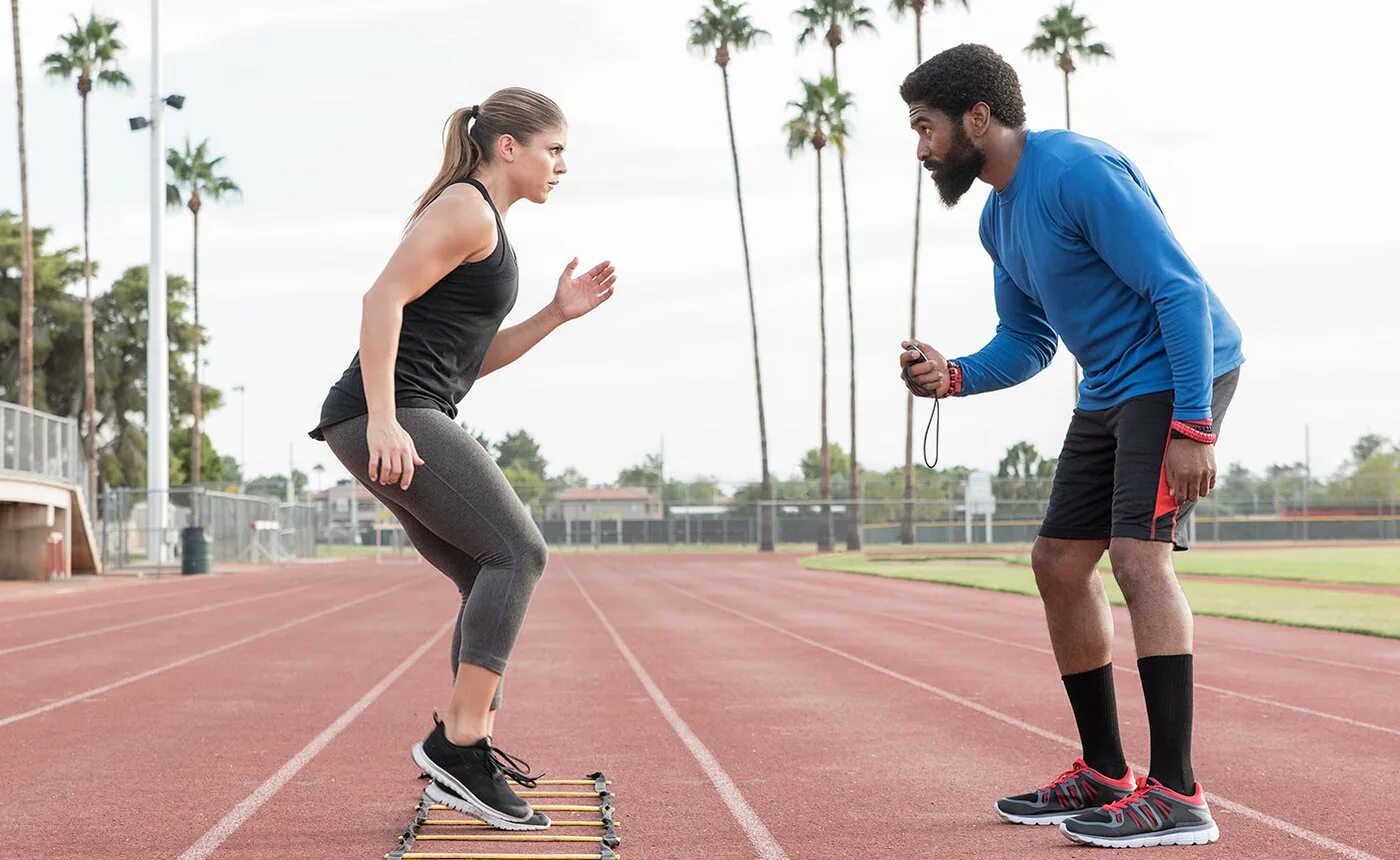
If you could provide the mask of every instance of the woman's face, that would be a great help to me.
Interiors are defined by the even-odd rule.
[[[567,133],[566,127],[557,127],[537,134],[524,144],[515,143],[515,158],[510,164],[510,173],[513,184],[520,190],[522,197],[536,203],[544,203],[567,169],[564,158]]]

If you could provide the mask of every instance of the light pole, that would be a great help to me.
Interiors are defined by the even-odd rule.
[[[150,128],[150,259],[148,275],[147,408],[147,488],[149,544],[148,557],[160,562],[164,560],[164,536],[168,521],[169,451],[168,342],[166,288],[162,246],[162,221],[165,203],[163,109],[167,105],[178,110],[184,106],[184,96],[174,95],[162,98],[161,56],[159,40],[159,0],[151,0],[152,54],[151,106],[149,117],[134,117],[129,120],[131,131]]]
[[[240,480],[238,486],[238,492],[242,496],[246,482],[246,472],[247,468],[246,457],[246,390],[243,384],[233,386],[232,391],[239,393],[240,407],[240,427],[239,468]]]

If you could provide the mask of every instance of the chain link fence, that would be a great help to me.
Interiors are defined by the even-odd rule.
[[[183,486],[163,493],[137,488],[108,488],[99,496],[97,534],[104,565],[114,569],[134,567],[178,568],[182,528],[201,525],[209,538],[214,562],[262,562],[315,557],[316,549],[317,506],[309,503],[286,503],[273,498],[239,495]],[[149,529],[146,512],[151,504],[167,505],[167,527],[153,534]]]

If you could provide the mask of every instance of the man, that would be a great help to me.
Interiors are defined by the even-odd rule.
[[[1083,753],[1070,769],[1037,790],[997,801],[998,815],[1017,824],[1056,824],[1072,841],[1108,847],[1207,844],[1219,835],[1191,766],[1193,616],[1173,572],[1171,550],[1187,548],[1177,524],[1215,484],[1214,442],[1243,362],[1239,329],[1177,242],[1141,173],[1124,155],[1102,142],[1066,131],[1027,131],[1018,77],[1003,59],[985,46],[962,45],[934,56],[908,75],[900,88],[918,138],[917,157],[930,171],[945,206],[953,207],[977,178],[992,186],[980,220],[979,237],[994,263],[994,295],[1000,322],[991,341],[975,354],[951,360],[920,341],[906,341],[899,361],[913,393],[938,398],[976,394],[1017,385],[1048,366],[1060,338],[1084,368],[1078,401],[1060,457],[1048,509],[1031,556],[1057,662],[1080,733]],[[1106,550],[1129,607],[1150,728],[1151,762],[1147,778],[1136,782],[1120,746],[1112,671],[1112,615],[1095,566]]]

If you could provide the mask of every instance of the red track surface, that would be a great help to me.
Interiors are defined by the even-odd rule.
[[[1035,599],[968,589],[801,570],[790,557],[569,554],[552,559],[512,665],[497,741],[556,777],[572,777],[602,767],[615,782],[625,859],[1063,857],[1096,851],[1072,846],[1053,829],[1003,825],[990,810],[995,797],[1047,781],[1072,760],[1074,731]],[[0,602],[0,857],[91,858],[378,858],[407,822],[420,790],[406,749],[429,728],[428,713],[448,695],[444,630],[455,609],[452,587],[428,567],[345,563],[72,592]],[[1400,642],[1202,617],[1197,621],[1197,771],[1212,796],[1223,839],[1207,849],[1158,849],[1217,857],[1396,857],[1400,817],[1387,791],[1400,755]],[[1119,612],[1118,692],[1129,758],[1143,765],[1148,740],[1126,617]]]

